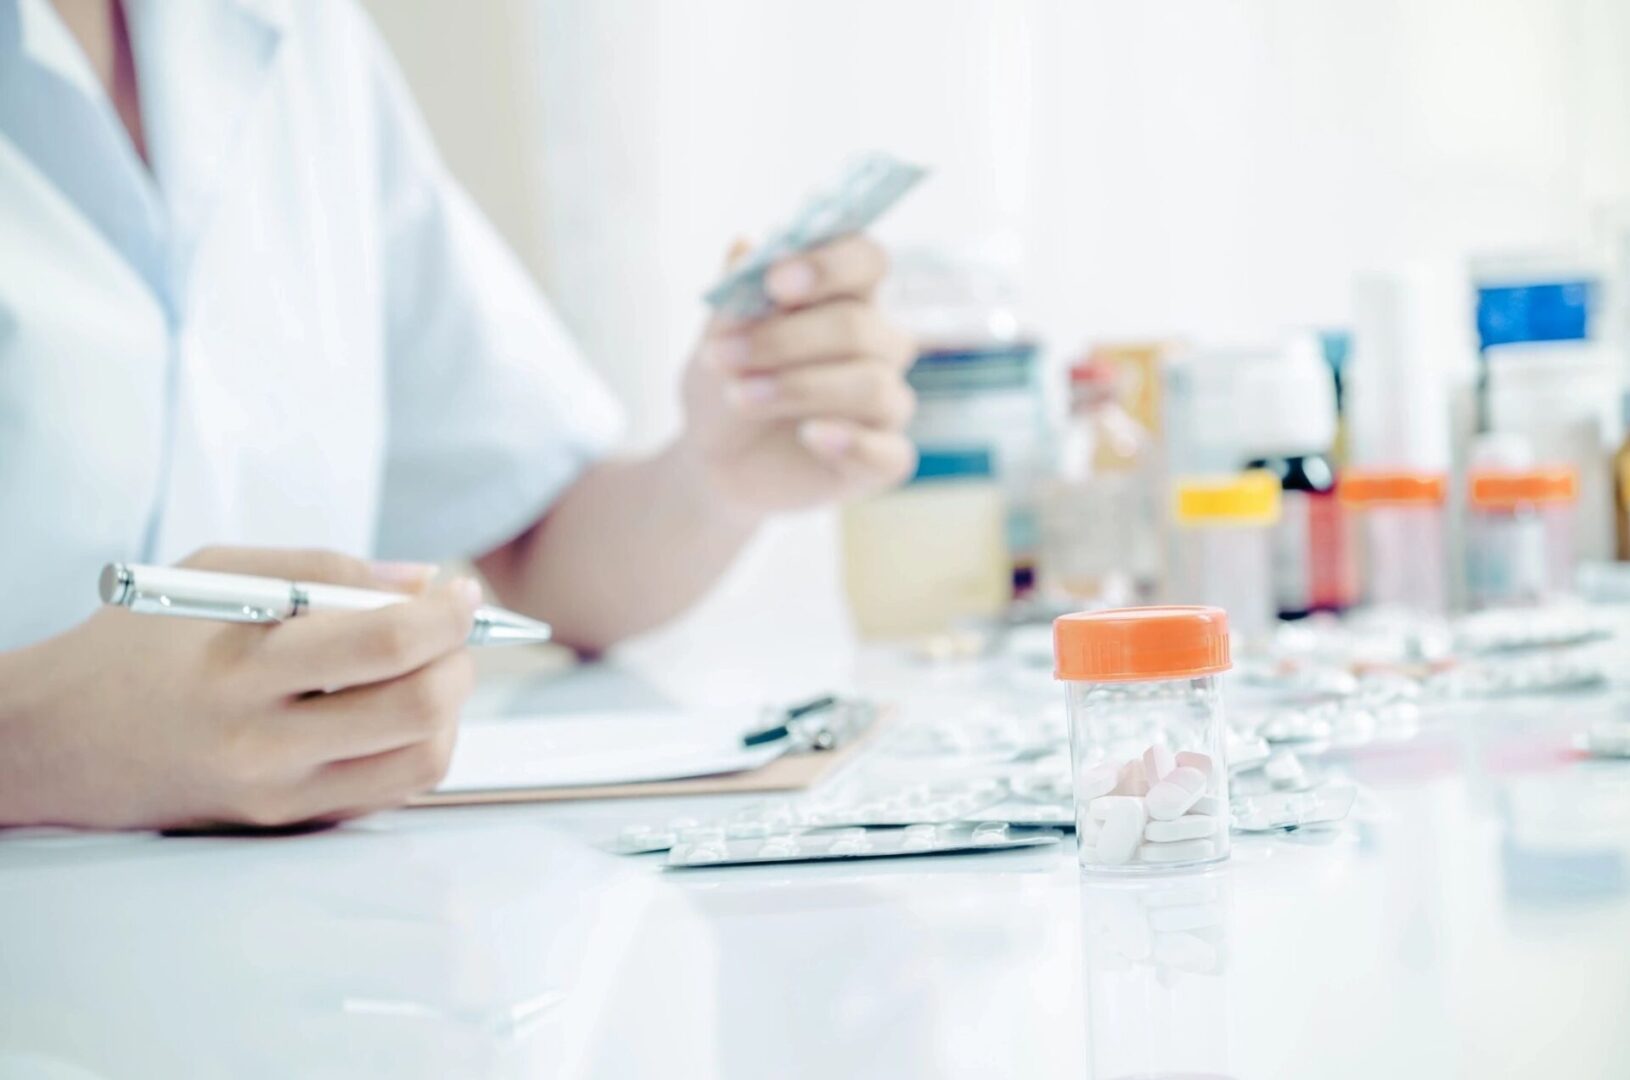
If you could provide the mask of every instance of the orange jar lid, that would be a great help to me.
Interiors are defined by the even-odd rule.
[[[1577,499],[1577,472],[1572,467],[1559,466],[1524,470],[1483,470],[1470,473],[1470,501],[1476,508],[1495,510],[1512,510],[1524,505],[1570,503]]]
[[[1060,617],[1054,621],[1055,678],[1072,681],[1121,682],[1198,677],[1221,673],[1231,667],[1227,618],[1222,608],[1193,606],[1156,606],[1077,613]]]
[[[1447,478],[1443,473],[1426,472],[1366,470],[1349,470],[1341,475],[1338,489],[1342,502],[1356,506],[1397,505],[1438,505],[1445,501],[1447,494]]]

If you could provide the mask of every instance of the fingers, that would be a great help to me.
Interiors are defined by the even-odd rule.
[[[181,565],[197,569],[366,588],[419,592],[435,572],[434,564],[394,562],[370,562],[332,551],[313,549],[289,549],[212,546],[201,549],[182,561]]]
[[[368,612],[318,613],[298,617],[268,630],[256,661],[278,682],[279,693],[295,694],[383,682],[415,670],[448,653],[463,647],[472,628],[474,612],[481,599],[480,586],[466,577],[449,583],[418,597]]]
[[[295,703],[288,714],[287,741],[305,763],[328,762],[372,756],[436,738],[444,726],[455,722],[474,685],[475,667],[468,650],[460,649],[442,656],[409,674],[384,682],[323,694]]]
[[[750,326],[722,329],[708,342],[708,358],[716,368],[727,373],[774,371],[805,364],[860,357],[870,357],[898,371],[909,367],[915,355],[915,345],[909,336],[889,322],[873,304],[846,298],[767,319]]]
[[[897,432],[870,429],[847,421],[821,418],[804,420],[798,427],[798,439],[812,455],[849,481],[851,494],[859,494],[891,487],[908,479],[916,468],[917,456],[915,448],[907,437]]]
[[[784,372],[749,375],[731,384],[726,390],[734,406],[747,416],[765,419],[820,417],[849,420],[885,429],[901,429],[908,423],[915,409],[915,397],[899,369],[869,360],[859,359],[795,368]]]
[[[451,721],[443,725],[431,739],[371,756],[337,762],[325,766],[301,792],[305,804],[295,808],[298,820],[347,818],[374,810],[400,805],[412,796],[434,788],[446,774],[457,737],[456,714]]]
[[[765,277],[765,290],[781,308],[798,307],[819,303],[837,297],[868,298],[887,272],[887,260],[883,249],[865,236],[856,234],[839,238],[815,249],[781,261],[772,266]]]

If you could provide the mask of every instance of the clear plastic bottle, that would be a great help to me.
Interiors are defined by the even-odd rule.
[[[1468,550],[1467,569],[1470,601],[1474,607],[1532,604],[1563,594],[1571,587],[1573,578],[1574,514],[1578,499],[1576,471],[1566,466],[1509,469],[1480,468],[1469,475]]]
[[[1350,470],[1340,479],[1340,495],[1353,527],[1360,575],[1361,603],[1434,615],[1447,614],[1449,590],[1446,507],[1448,480],[1445,474],[1437,472]]]
[[[1088,603],[1124,604],[1152,594],[1158,537],[1150,490],[1154,483],[1151,467],[1152,437],[1121,405],[1117,389],[1115,369],[1107,363],[1088,359],[1073,365],[1070,372],[1070,415],[1062,436],[1056,475],[1041,488],[1041,567],[1043,590],[1052,598]]]
[[[1168,597],[1173,603],[1206,605],[1226,610],[1235,634],[1248,643],[1268,635],[1275,621],[1275,590],[1272,563],[1273,529],[1280,516],[1280,481],[1270,472],[1254,470],[1226,477],[1180,479],[1175,486],[1174,519],[1176,528],[1175,561]]]
[[[1073,773],[1079,861],[1083,869],[1111,873],[1150,873],[1217,862],[1229,855],[1229,812],[1225,717],[1216,677],[1230,667],[1228,618],[1220,609],[1201,607],[1147,607],[1066,615],[1054,623],[1055,676],[1065,684]]]

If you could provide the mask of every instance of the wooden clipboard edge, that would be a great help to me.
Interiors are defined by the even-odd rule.
[[[834,750],[785,754],[757,768],[734,773],[684,779],[623,784],[564,787],[499,789],[424,793],[409,800],[408,808],[557,802],[602,799],[672,797],[718,794],[736,794],[806,790],[852,761],[856,755],[876,737],[878,731],[892,719],[893,707],[878,706],[873,720],[862,733]]]

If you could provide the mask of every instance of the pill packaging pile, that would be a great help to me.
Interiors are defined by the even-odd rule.
[[[889,733],[884,749],[893,756],[905,758],[944,758],[981,759],[994,762],[1036,760],[1068,751],[1068,731],[1062,707],[1039,710],[1034,716],[992,710],[958,718],[955,723],[920,723],[899,725]]]
[[[1164,746],[1151,745],[1139,758],[1103,761],[1084,770],[1078,778],[1076,831],[1084,865],[1122,866],[1130,864],[1176,864],[1205,861],[1221,855],[1226,849],[1227,809],[1218,796],[1221,780],[1209,755],[1194,751],[1173,752]]]
[[[1226,912],[1215,881],[1180,881],[1168,887],[1131,890],[1097,887],[1083,897],[1084,930],[1088,937],[1092,969],[1097,972],[1124,972],[1153,968],[1160,983],[1169,987],[1184,974],[1222,974],[1226,969]]]
[[[1453,648],[1457,655],[1482,655],[1576,646],[1606,640],[1614,635],[1611,626],[1588,610],[1560,607],[1551,609],[1506,609],[1475,613],[1463,617],[1454,624],[1452,632]]]
[[[1578,747],[1597,757],[1619,759],[1630,759],[1630,719],[1609,718],[1595,721],[1577,740]]]
[[[1232,827],[1237,832],[1293,832],[1304,828],[1333,826],[1348,817],[1357,799],[1358,789],[1352,784],[1332,781],[1302,790],[1270,790],[1237,796],[1232,801]]]
[[[716,839],[676,843],[668,853],[666,870],[779,863],[937,855],[1019,849],[1057,845],[1063,834],[1053,830],[1014,831],[1002,823],[944,825],[919,824],[897,829],[852,829],[772,835],[753,839]]]
[[[1282,707],[1265,711],[1245,720],[1251,731],[1271,748],[1290,746],[1306,748],[1308,752],[1320,752],[1327,749],[1350,749],[1376,742],[1401,742],[1414,738],[1421,729],[1421,706],[1414,700],[1400,699],[1372,705],[1360,697],[1305,706]]]
[[[1558,693],[1599,687],[1607,681],[1607,667],[1601,660],[1573,653],[1558,651],[1519,656],[1503,656],[1461,665],[1433,676],[1427,683],[1427,689],[1433,697],[1444,700],[1462,700],[1534,694]]]
[[[680,844],[707,845],[740,840],[755,840],[821,830],[849,828],[876,829],[971,822],[1007,821],[979,813],[1003,803],[1030,802],[1000,779],[979,779],[952,783],[911,785],[876,797],[843,803],[803,805],[784,801],[758,804],[722,818],[706,822],[683,816],[662,823],[628,825],[610,846],[616,853],[632,855],[666,851]],[[1036,820],[1035,824],[1054,825],[1058,820]],[[1005,823],[1020,825],[1029,822],[1018,820]]]

